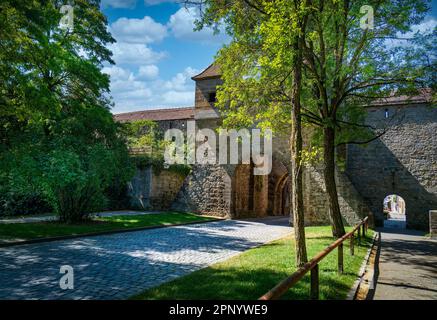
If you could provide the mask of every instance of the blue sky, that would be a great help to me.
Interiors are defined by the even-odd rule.
[[[115,103],[112,113],[169,107],[194,106],[194,83],[190,78],[206,68],[213,60],[215,54],[227,39],[225,34],[214,35],[212,30],[193,31],[193,23],[197,15],[196,9],[192,8],[188,9],[172,0],[102,0],[102,10],[108,18],[110,30],[117,43],[110,46],[116,66],[106,66],[103,71],[111,76],[111,94]]]
[[[115,66],[106,65],[103,71],[111,76],[111,93],[115,106],[111,112],[116,113],[152,109],[190,106],[194,106],[194,83],[190,78],[206,68],[213,60],[218,49],[229,40],[223,32],[217,35],[213,34],[212,30],[193,31],[193,23],[198,16],[196,8],[186,8],[175,0],[101,0],[103,13],[108,17],[110,31],[117,42],[109,47],[114,53]],[[418,29],[428,28],[437,24],[437,0],[432,0],[432,15]]]

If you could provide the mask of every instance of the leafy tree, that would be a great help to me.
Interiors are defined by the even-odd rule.
[[[217,59],[225,84],[219,89],[217,106],[222,109],[224,116],[224,125],[230,127],[249,127],[254,125],[279,131],[288,130],[291,121],[290,143],[291,149],[291,161],[289,171],[292,192],[291,198],[295,239],[296,265],[301,266],[307,262],[305,239],[302,175],[302,141],[301,100],[303,62],[302,47],[304,39],[301,29],[305,28],[308,19],[307,0],[290,2],[284,1],[261,2],[249,1],[202,1],[206,5],[206,10],[199,24],[199,28],[226,20],[228,31],[233,37],[232,43],[221,50]],[[286,103],[277,92],[281,84],[285,86],[289,99]],[[280,32],[282,27],[286,28],[286,34]],[[288,24],[292,19],[294,24]]]
[[[119,125],[115,124],[110,110],[109,87],[109,77],[100,71],[104,62],[113,63],[107,44],[115,42],[107,30],[107,20],[100,10],[100,2],[96,0],[76,0],[73,5],[74,13],[73,28],[62,28],[59,23],[63,15],[59,10],[65,1],[15,1],[5,0],[0,3],[0,138],[2,142],[0,156],[3,166],[0,176],[1,188],[23,192],[27,189],[36,190],[51,202],[64,221],[76,221],[84,218],[89,211],[102,206],[106,188],[115,184],[124,185],[132,173],[123,136]]]
[[[378,137],[385,132],[375,132],[365,124],[365,111],[363,106],[383,97],[417,93],[417,88],[428,87],[435,89],[435,45],[432,41],[436,31],[428,35],[415,34],[404,38],[413,25],[420,23],[429,9],[429,1],[398,0],[394,1],[383,0],[365,1],[330,0],[293,1],[277,0],[269,1],[257,0],[237,1],[203,0],[195,2],[203,9],[202,17],[198,22],[198,28],[224,23],[233,40],[218,53],[217,61],[223,74],[224,84],[219,88],[217,105],[223,110],[225,125],[270,127],[277,132],[298,125],[299,105],[304,125],[315,127],[316,133],[312,144],[323,147],[324,176],[330,207],[330,216],[334,236],[339,237],[345,233],[339,206],[335,180],[335,149],[338,144],[357,143],[364,144]],[[373,28],[361,29],[360,21],[364,14],[360,9],[365,5],[370,5],[374,11],[375,23]],[[298,144],[299,137],[294,135],[291,142],[292,146]],[[296,85],[301,82],[300,94],[296,96]],[[390,43],[394,39],[398,43]]]
[[[70,115],[77,109],[90,109],[93,104],[107,109],[110,101],[102,94],[108,91],[109,77],[100,72],[101,64],[106,61],[112,62],[111,54],[105,45],[115,41],[106,30],[107,19],[99,10],[99,1],[78,0],[74,5],[74,30],[60,28],[59,23],[62,16],[59,10],[64,1],[13,1],[5,0],[0,5],[0,41],[2,49],[0,55],[1,115],[22,122],[43,122],[48,134],[63,126],[57,122]]]
[[[31,151],[20,150],[19,154],[13,157],[14,163],[11,167],[8,184],[13,191],[24,194],[31,188],[39,190],[43,196],[52,206],[62,222],[79,222],[85,219],[89,213],[106,207],[108,199],[105,194],[106,189],[110,187],[117,171],[117,165],[122,164],[115,159],[114,151],[101,144],[94,144],[84,149],[80,154],[71,148],[58,146],[52,149],[31,150]],[[124,170],[129,170],[129,166],[125,166]],[[125,186],[127,177],[122,182]],[[116,177],[121,178],[120,173]]]
[[[139,148],[146,147],[160,151],[161,151],[163,142],[162,135],[158,130],[158,125],[155,121],[151,120],[137,120],[135,121],[131,121],[123,124],[129,147],[135,148]]]
[[[410,31],[410,27],[421,22],[429,8],[429,1],[412,1],[408,0],[390,1],[326,1],[312,1],[312,7],[307,29],[308,37],[303,49],[304,53],[306,81],[304,98],[308,115],[312,123],[319,126],[323,136],[324,174],[330,207],[330,216],[335,236],[340,237],[345,233],[341,217],[335,180],[335,147],[340,144],[356,143],[365,144],[381,136],[386,130],[375,132],[372,127],[365,124],[365,110],[363,106],[388,96],[410,95],[417,94],[417,88],[433,86],[431,64],[435,64],[435,57],[425,51],[426,46],[431,44],[431,35],[423,37],[419,33],[406,40],[398,40],[405,37],[400,34]],[[374,25],[363,28],[361,22],[365,7],[373,9],[375,21]],[[403,42],[398,44],[388,43],[390,38]]]

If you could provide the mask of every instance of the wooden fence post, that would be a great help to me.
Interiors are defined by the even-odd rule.
[[[283,280],[258,299],[261,300],[268,300],[277,299],[285,293],[306,275],[310,271],[310,299],[315,300],[320,299],[319,274],[319,262],[323,260],[327,255],[331,253],[337,248],[338,250],[338,275],[344,274],[344,247],[343,243],[350,237],[350,253],[353,257],[355,248],[355,230],[357,233],[356,238],[357,236],[358,245],[361,245],[361,236],[366,237],[366,233],[368,226],[368,217],[355,226],[352,231],[349,232],[329,245],[315,256],[302,267],[297,270],[290,276]]]
[[[319,300],[319,268],[317,263],[311,270],[311,283],[310,296],[311,300]]]
[[[358,227],[357,232],[358,244],[361,245],[361,236],[360,231],[361,233],[360,228],[361,227]]]
[[[339,274],[343,274],[343,244],[341,243],[338,247],[338,272]]]

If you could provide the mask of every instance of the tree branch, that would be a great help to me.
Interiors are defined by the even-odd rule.
[[[360,145],[367,144],[375,140],[376,140],[386,133],[388,131],[387,127],[383,132],[380,133],[374,137],[368,140],[364,141],[349,141],[336,144],[336,147],[343,145],[352,144]]]

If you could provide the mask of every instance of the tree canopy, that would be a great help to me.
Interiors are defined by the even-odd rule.
[[[270,1],[258,0],[201,0],[196,2],[203,12],[197,25],[199,29],[208,26],[216,26],[223,23],[232,40],[220,50],[215,61],[220,67],[224,82],[217,94],[217,105],[225,118],[224,125],[234,127],[255,125],[278,132],[290,130],[291,122],[300,119],[315,132],[314,139],[308,144],[323,147],[324,175],[330,206],[330,216],[335,237],[344,234],[335,181],[335,148],[337,144],[369,142],[381,134],[365,124],[365,105],[388,96],[413,95],[418,93],[420,88],[431,88],[435,92],[436,57],[435,30],[425,34],[412,31],[412,27],[421,23],[430,9],[430,1],[400,0],[393,1],[385,0],[357,1],[343,0],[274,0]],[[301,118],[291,119],[296,105],[293,83],[296,79],[296,62],[302,60],[301,86],[299,92],[299,104]]]
[[[107,20],[100,10],[100,0],[75,0],[73,7],[73,28],[66,28],[60,25],[63,1],[15,1],[5,0],[0,3],[0,135],[1,142],[0,156],[2,164],[0,175],[0,186],[7,199],[17,194],[35,193],[50,202],[54,210],[58,212],[63,220],[80,220],[91,210],[95,210],[104,207],[105,190],[116,182],[123,185],[131,173],[124,138],[110,111],[111,103],[109,97],[109,77],[101,72],[103,63],[113,63],[107,45],[115,41],[107,30]]]
[[[250,126],[256,124],[261,127],[268,127],[276,131],[288,130],[290,121],[292,68],[293,57],[297,54],[291,46],[291,39],[298,33],[304,37],[303,53],[304,57],[303,106],[303,117],[308,124],[320,126],[329,125],[330,118],[335,112],[340,120],[363,122],[363,110],[362,106],[382,97],[417,93],[419,88],[435,88],[436,52],[435,42],[436,30],[424,34],[419,32],[413,33],[411,28],[421,23],[430,9],[430,2],[406,0],[392,1],[377,0],[371,1],[324,0],[312,1],[256,1],[235,1],[203,0],[202,4],[203,12],[202,19],[198,21],[198,28],[224,23],[227,31],[232,37],[231,43],[223,47],[217,55],[216,61],[220,68],[224,82],[219,91],[217,104],[225,114],[225,126]],[[373,28],[361,29],[360,22],[365,13],[359,12],[365,4],[373,8],[374,20]],[[297,19],[304,14],[309,15],[305,28],[296,26]],[[345,130],[351,125],[339,121],[334,125]],[[340,135],[338,141],[347,141],[350,137]],[[357,132],[355,128],[347,133],[351,135]],[[300,3],[297,11],[294,3]]]

